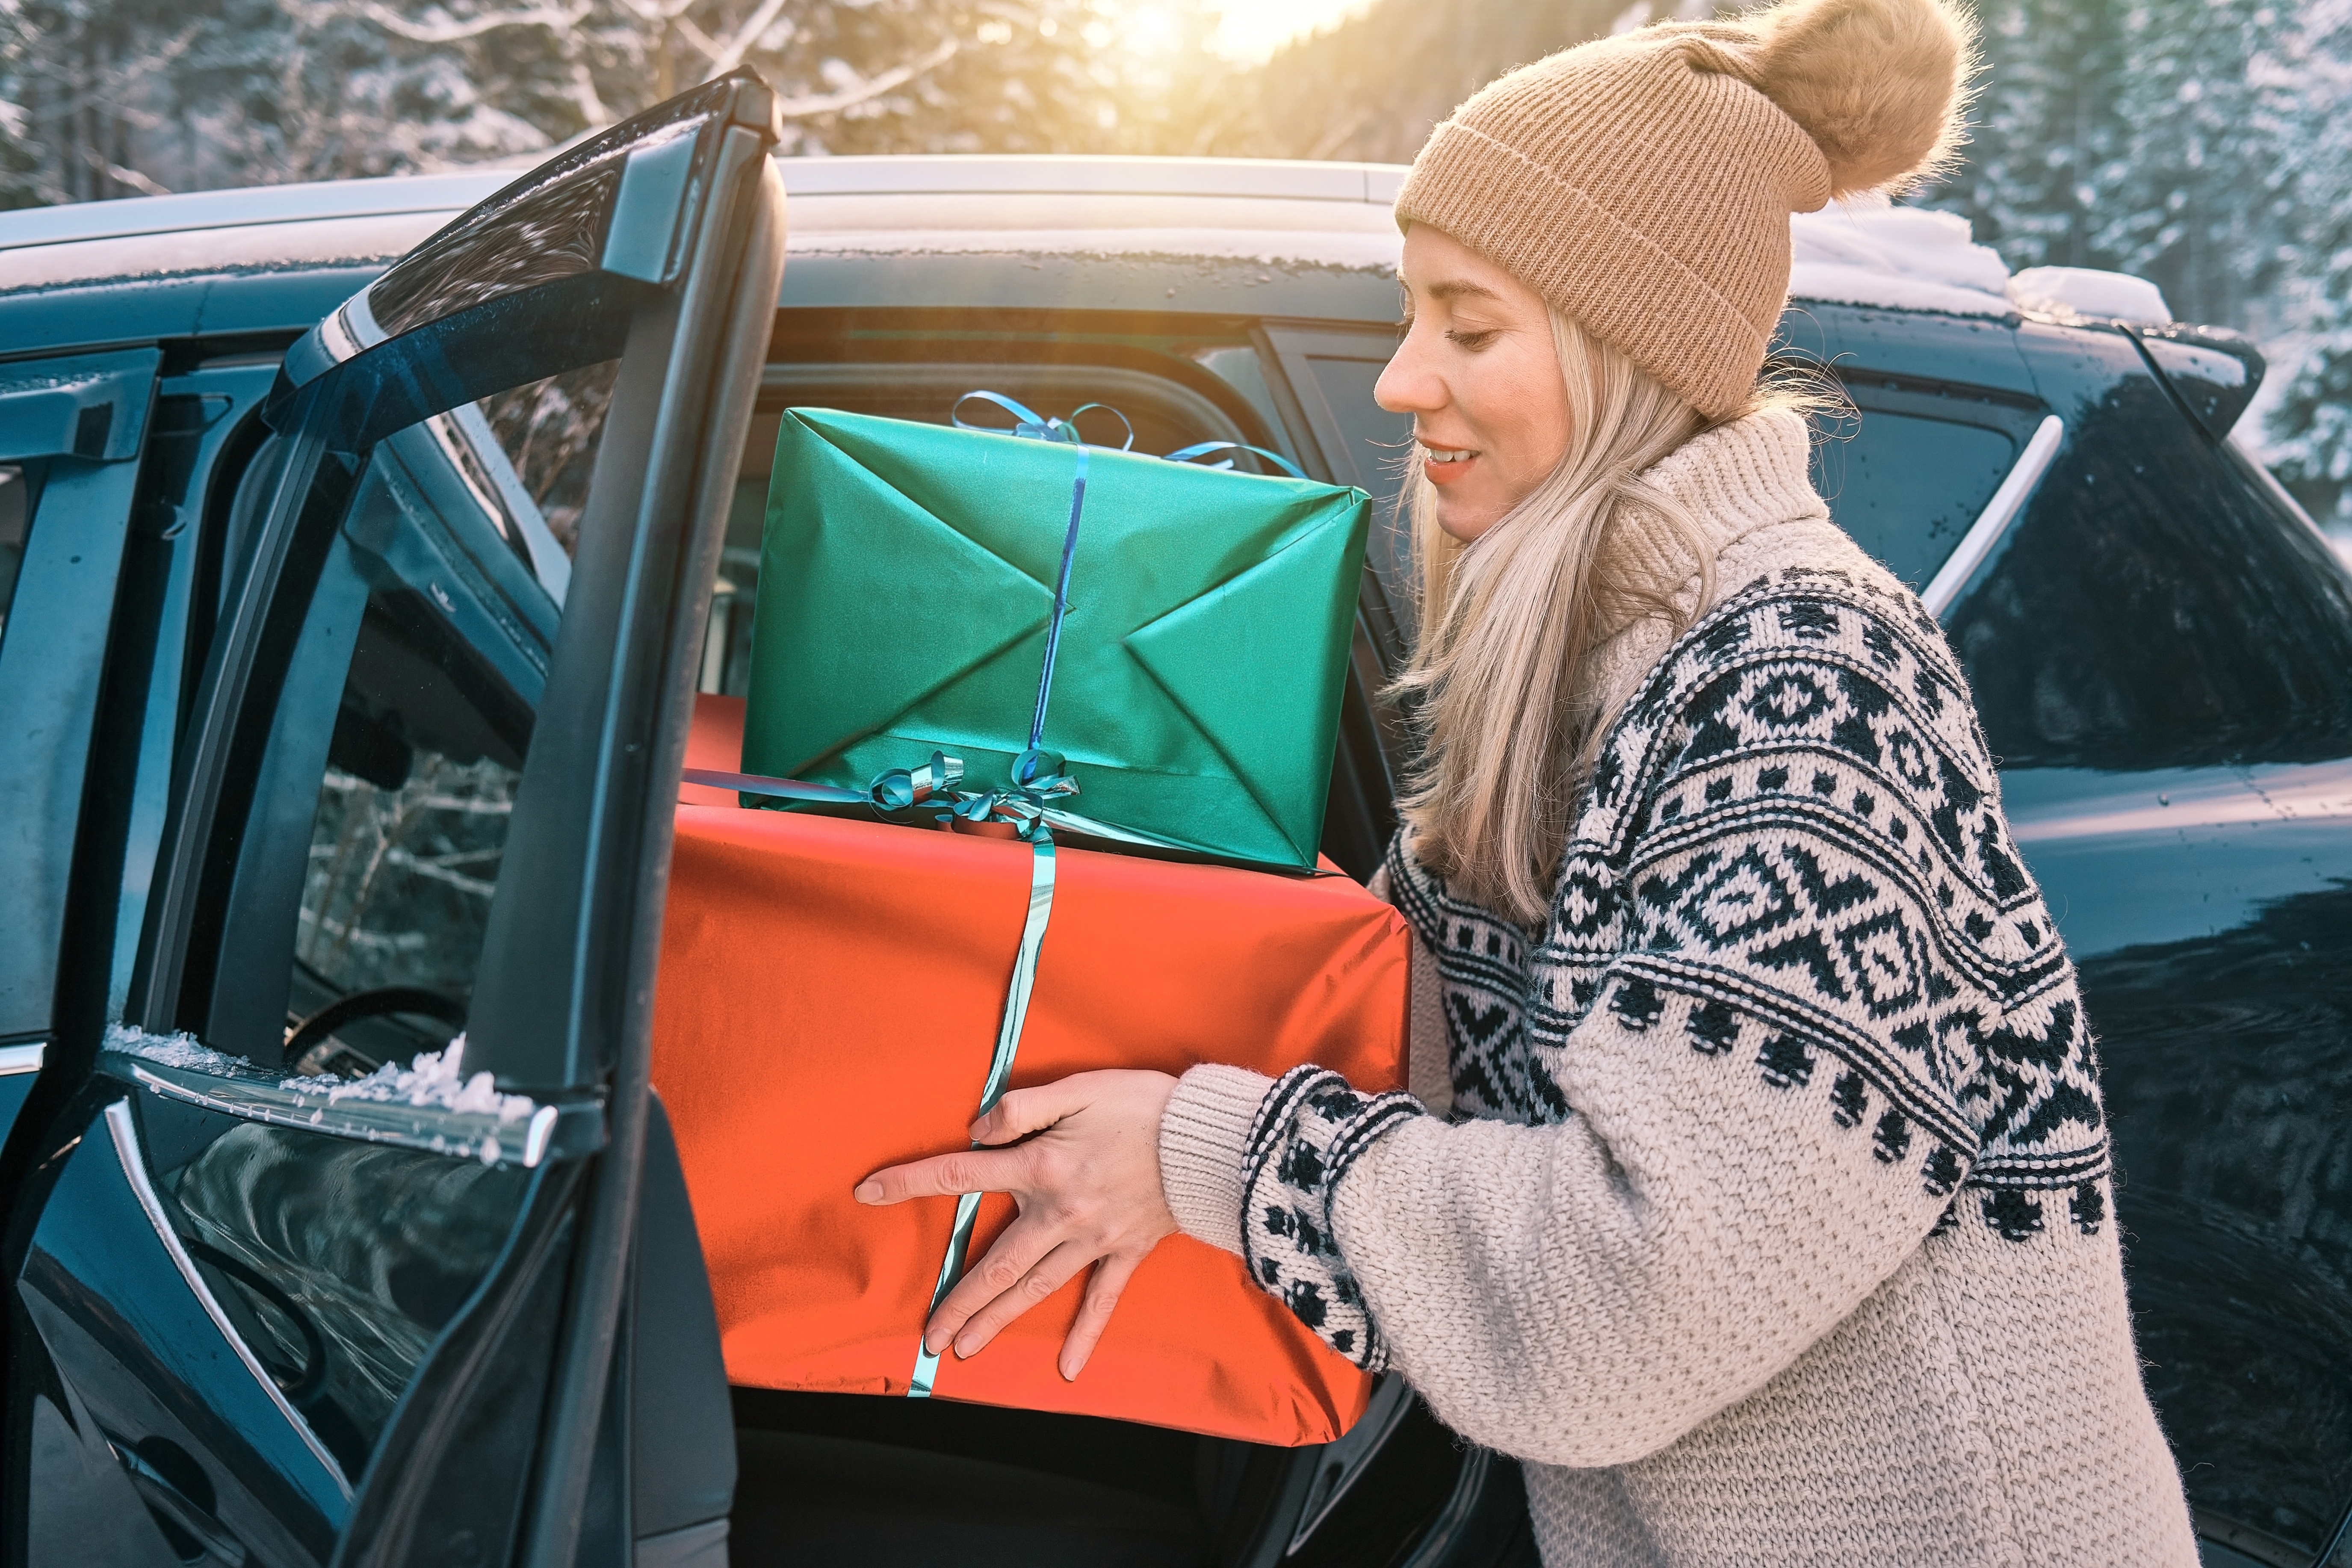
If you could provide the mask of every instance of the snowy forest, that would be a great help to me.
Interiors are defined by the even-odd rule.
[[[0,207],[520,161],[740,63],[752,64],[783,92],[797,152],[1084,152],[1405,160],[1454,102],[1505,68],[1674,10],[1666,0],[1370,0],[1337,26],[1254,61],[1218,54],[1211,0],[0,0]],[[1986,55],[1967,164],[1956,178],[1913,199],[1962,214],[2014,268],[2046,264],[2121,268],[2157,281],[2181,319],[2246,330],[2266,346],[2274,374],[2248,436],[2315,512],[2352,524],[2352,0],[1979,0]]]

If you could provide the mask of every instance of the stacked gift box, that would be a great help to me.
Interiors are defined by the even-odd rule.
[[[1162,1243],[1134,1278],[1085,1373],[1065,1382],[1055,1362],[1083,1289],[1075,1281],[970,1360],[921,1357],[919,1334],[942,1283],[1012,1219],[1009,1198],[982,1198],[962,1243],[952,1202],[860,1206],[850,1189],[873,1169],[957,1147],[994,1093],[1094,1068],[1234,1062],[1271,1074],[1316,1061],[1369,1088],[1402,1084],[1407,936],[1396,914],[1316,858],[1367,521],[1361,492],[1077,445],[1071,426],[1017,410],[1018,436],[799,409],[783,418],[767,519],[749,702],[701,698],[678,816],[656,1015],[655,1079],[675,1126],[714,1289],[730,1381],[759,1387],[941,1397],[1139,1421],[1272,1444],[1329,1441],[1361,1414],[1369,1382],[1250,1283],[1240,1259],[1181,1236]]]

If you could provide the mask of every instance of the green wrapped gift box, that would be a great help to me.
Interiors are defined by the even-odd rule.
[[[1311,868],[1318,844],[1370,513],[1363,492],[1304,480],[1257,477],[1097,447],[1084,449],[1087,479],[1041,744],[1065,757],[1080,794],[1061,805],[1084,816],[1203,856],[1267,866]],[[814,409],[793,409],[782,419],[766,517],[743,752],[746,772],[858,789],[886,769],[919,766],[936,750],[961,758],[971,784],[1000,787],[1028,742],[1081,455],[1073,444]]]

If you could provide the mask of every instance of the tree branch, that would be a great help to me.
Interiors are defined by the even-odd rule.
[[[668,0],[665,3],[647,4],[646,0],[621,0],[625,7],[645,21],[659,24],[665,24],[680,19],[696,0]]]
[[[159,196],[173,195],[171,190],[139,171],[123,166],[106,159],[94,149],[83,148],[82,156],[89,165],[117,183],[143,195]]]
[[[688,17],[681,14],[675,20],[673,24],[677,35],[709,60],[718,61],[725,48]],[[716,74],[729,68],[724,66],[713,66],[709,74]]]
[[[776,112],[784,119],[811,118],[833,113],[880,96],[942,64],[958,53],[959,43],[951,37],[920,58],[887,70],[858,86],[837,93],[779,100]]]
[[[765,0],[723,46],[706,51],[712,62],[708,74],[713,78],[739,66],[745,55],[761,36],[782,12],[788,0]]]
[[[381,28],[408,41],[425,44],[447,44],[476,37],[490,32],[514,26],[542,26],[560,32],[573,27],[589,15],[591,6],[584,3],[565,10],[551,5],[481,16],[460,22],[424,25],[411,22],[378,4],[369,3],[361,6],[361,13]]]

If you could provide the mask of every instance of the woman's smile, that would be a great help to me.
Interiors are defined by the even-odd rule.
[[[1474,449],[1445,449],[1423,444],[1422,447],[1424,473],[1432,483],[1442,486],[1454,483],[1467,477],[1472,462],[1480,455]]]

